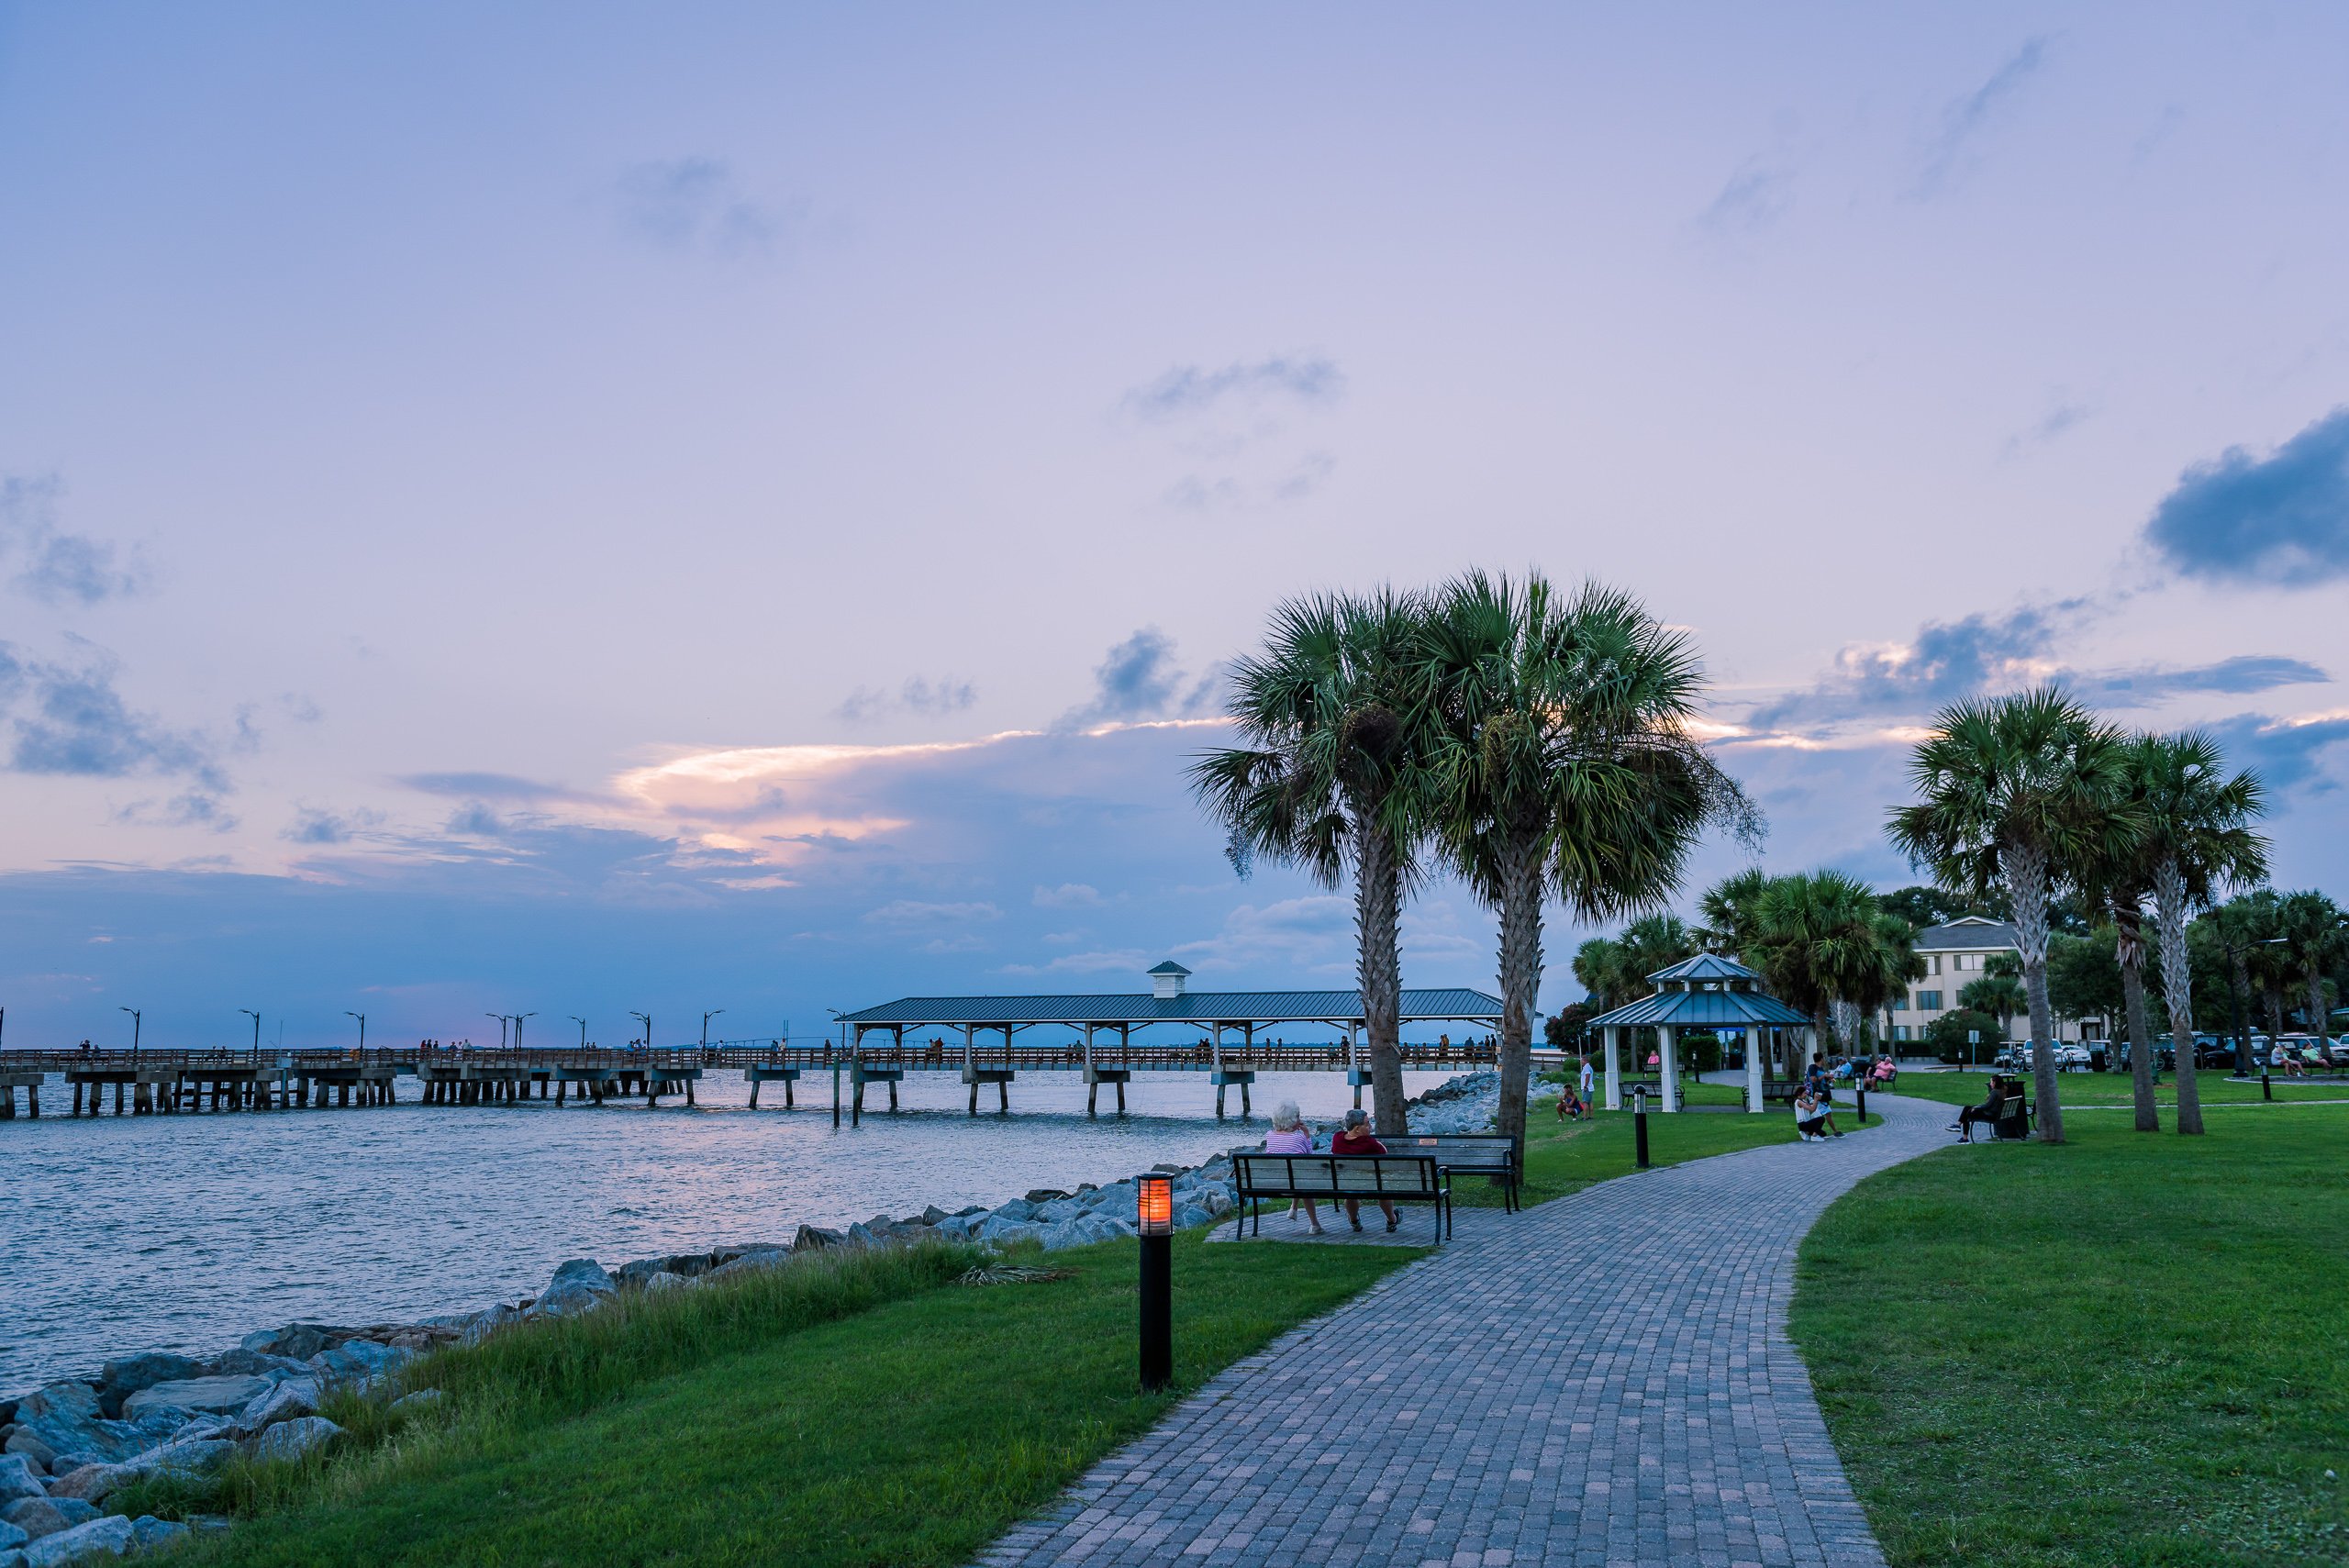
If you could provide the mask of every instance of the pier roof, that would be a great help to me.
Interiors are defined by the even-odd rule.
[[[1329,990],[1196,992],[1163,997],[1149,993],[909,996],[840,1016],[841,1022],[852,1025],[1155,1024],[1265,1024],[1288,1022],[1363,1023],[1364,1016],[1358,989]],[[1498,1024],[1503,1010],[1500,999],[1472,988],[1405,989],[1399,994],[1402,1020],[1440,1020]]]

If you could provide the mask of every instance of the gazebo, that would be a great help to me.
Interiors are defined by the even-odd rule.
[[[1683,1029],[1744,1032],[1748,1111],[1762,1112],[1765,1032],[1769,1029],[1803,1029],[1806,1052],[1816,1046],[1813,1021],[1790,1006],[1762,992],[1757,973],[1734,960],[1704,952],[1646,976],[1658,988],[1653,995],[1598,1017],[1588,1026],[1603,1030],[1606,1109],[1621,1108],[1619,1032],[1626,1029],[1654,1028],[1658,1033],[1663,1112],[1676,1112],[1681,1108],[1677,1077],[1677,1037]]]

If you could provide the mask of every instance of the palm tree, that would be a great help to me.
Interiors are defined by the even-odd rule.
[[[1909,769],[1920,803],[1893,810],[1889,831],[1897,847],[1948,891],[1978,899],[2002,888],[2011,904],[2029,1000],[2042,1140],[2063,1142],[2046,980],[2050,895],[2077,865],[2093,862],[2110,851],[2111,835],[2128,830],[2128,817],[2110,806],[2121,780],[2123,741],[2118,731],[2091,715],[2058,688],[2047,687],[2004,697],[1962,701],[1938,714],[1932,733],[1916,747]]]
[[[1759,865],[1744,869],[1715,884],[1700,897],[1698,910],[1700,924],[1696,935],[1707,950],[1742,956],[1751,940],[1757,901],[1773,878]]]
[[[1813,1018],[1830,1017],[1847,1053],[1856,1046],[1855,1014],[1863,1005],[1871,1009],[1918,971],[1906,922],[1882,914],[1870,886],[1841,872],[1826,870],[1771,878],[1753,903],[1748,951],[1772,993]]]
[[[2154,1085],[2154,1062],[2148,1024],[2144,979],[2143,904],[2150,890],[2154,842],[2141,829],[2149,807],[2148,747],[2159,747],[2159,738],[2142,734],[2130,738],[2121,784],[2109,804],[2123,819],[2109,836],[2102,858],[2075,867],[2075,881],[2088,909],[2107,909],[2113,920],[2116,960],[2130,1051],[2135,1130],[2158,1132],[2158,1108]],[[2184,1063],[2185,1072],[2192,1072],[2191,1060]]]
[[[1645,917],[1628,925],[1619,942],[1634,995],[1642,989],[1649,975],[1694,956],[1699,950],[1695,935],[1679,917],[1667,913]]]
[[[1703,686],[1699,666],[1687,637],[1663,627],[1632,596],[1592,584],[1562,596],[1537,573],[1518,583],[1473,570],[1438,592],[1422,628],[1422,678],[1439,709],[1440,835],[1449,860],[1498,917],[1498,977],[1503,1000],[1497,1129],[1522,1142],[1535,1006],[1541,976],[1543,893],[1553,890],[1577,917],[1595,921],[1653,906],[1675,884],[1708,820],[1720,816],[1742,827],[1753,816],[1743,796],[1686,730]]]
[[[2254,884],[2266,876],[2267,842],[2250,827],[2264,811],[2264,785],[2248,769],[2227,777],[2221,750],[2208,735],[2192,732],[2142,738],[2130,748],[2130,769],[2143,812],[2142,853],[2150,872],[2165,995],[2178,1066],[2178,1131],[2195,1136],[2204,1131],[2194,1059],[2190,962],[2186,930],[2197,909],[2207,908],[2221,884]]]
[[[1426,609],[1419,596],[1384,588],[1359,597],[1324,594],[1279,605],[1264,650],[1235,662],[1227,710],[1249,745],[1207,754],[1190,768],[1191,783],[1208,812],[1227,829],[1233,868],[1244,876],[1258,854],[1300,867],[1325,887],[1338,886],[1351,872],[1354,889],[1358,979],[1371,1066],[1375,1123],[1380,1133],[1399,1135],[1406,1129],[1399,1048],[1399,917],[1406,892],[1420,873],[1419,852],[1431,817],[1431,714],[1416,656]]]
[[[1602,1011],[1609,1010],[1631,999],[1636,982],[1631,973],[1621,945],[1609,938],[1588,939],[1578,947],[1573,962],[1573,973]]]
[[[2247,1076],[2254,1071],[2251,1040],[2251,1009],[2254,995],[2252,968],[2254,960],[2264,961],[2277,937],[2279,899],[2270,889],[2259,888],[2240,895],[2205,912],[2199,921],[2210,934],[2225,962],[2232,996],[2238,1072]]]
[[[2308,1030],[2329,1044],[2329,1014],[2325,995],[2325,976],[2349,951],[2349,917],[2321,892],[2307,891],[2286,895],[2280,907],[2284,951],[2302,968],[2307,993]]]
[[[1960,1008],[1984,1013],[2007,1023],[2028,1012],[2028,1000],[2021,977],[2012,974],[1986,973],[1980,977],[1970,982],[1958,992],[1957,999]]]

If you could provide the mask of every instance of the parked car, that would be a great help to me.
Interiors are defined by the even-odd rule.
[[[2237,1043],[2232,1038],[2197,1034],[2195,1038],[2194,1052],[2197,1065],[2203,1068],[2233,1069],[2237,1062]]]
[[[2117,1049],[2111,1041],[2101,1040],[2082,1041],[2077,1049],[2085,1050],[2088,1066],[2092,1071],[2103,1072],[2109,1069]]]
[[[2053,1049],[2058,1071],[2084,1071],[2090,1067],[2093,1059],[2087,1046],[2074,1042],[2056,1042]]]
[[[2165,1040],[2155,1039],[2153,1059],[2156,1072],[2174,1072],[2176,1066],[2175,1048]],[[2115,1071],[2133,1071],[2132,1043],[2124,1041],[2119,1046],[2115,1058]]]

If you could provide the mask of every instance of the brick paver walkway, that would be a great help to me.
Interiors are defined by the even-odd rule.
[[[1503,1225],[1462,1224],[1454,1241],[1219,1374],[1143,1437],[1096,1466],[1051,1513],[1014,1529],[980,1559],[989,1568],[1155,1563],[1360,1565],[1687,1564],[1704,1568],[1767,1564],[1882,1564],[1785,1329],[1795,1247],[1823,1207],[1863,1176],[1949,1141],[1950,1106],[1876,1095],[1886,1125],[1833,1143],[1778,1145],[1642,1173],[1529,1209]]]

